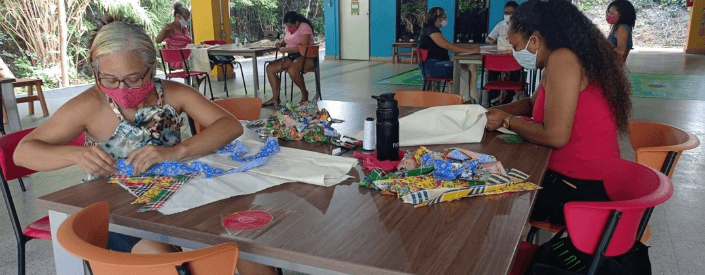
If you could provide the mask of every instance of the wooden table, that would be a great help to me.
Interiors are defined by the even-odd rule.
[[[130,205],[135,198],[118,185],[110,185],[103,179],[79,184],[37,199],[37,205],[49,209],[53,234],[64,219],[70,214],[97,201],[108,201],[111,206],[111,231],[194,248],[198,248],[225,242],[236,242],[239,246],[242,259],[278,266],[287,269],[314,274],[505,274],[509,271],[536,195],[536,191],[463,199],[417,209],[395,197],[382,195],[377,191],[357,186],[360,176],[355,167],[349,174],[356,178],[328,188],[301,183],[288,183],[250,195],[229,198],[180,213],[166,216],[156,212],[138,213],[139,205]],[[498,138],[496,133],[487,133],[481,143],[437,146],[428,146],[432,151],[455,146],[494,155],[508,168],[517,168],[531,175],[529,181],[541,183],[551,149],[540,145],[507,143]],[[233,212],[249,209],[253,204],[296,211],[255,239],[234,238],[227,235],[220,223],[222,217]],[[322,101],[318,104],[330,111],[332,117],[344,119],[344,123],[335,126],[344,133],[362,130],[364,117],[373,115],[376,106],[334,101]],[[81,261],[65,253],[53,239],[58,274],[79,274]],[[282,146],[305,147],[322,152],[329,150],[329,146],[312,145],[304,142],[285,142]],[[413,112],[418,108],[400,108],[403,116]]]
[[[262,54],[266,52],[276,51],[278,49],[273,46],[255,46],[251,45],[247,46],[238,46],[235,44],[227,44],[210,48],[209,47],[208,54],[211,55],[217,55],[228,56],[239,55],[252,58],[253,81],[254,85],[254,93],[255,97],[258,97],[259,86],[258,81],[258,72],[257,55]]]
[[[14,88],[13,84],[16,80],[12,78],[0,78],[0,93],[2,101],[4,104],[7,115],[8,127],[8,133],[18,131],[22,129],[21,127],[18,109],[17,102],[14,92]],[[0,123],[2,123],[2,119],[0,119]]]
[[[506,53],[506,51],[497,51],[495,46],[482,46],[482,51],[478,54],[457,54],[452,57],[454,63],[453,74],[453,93],[460,94],[460,90],[461,64],[468,64],[471,73],[470,80],[470,96],[475,100],[479,100],[479,92],[477,89],[477,76],[479,68],[482,64],[482,56],[486,54],[493,54]]]
[[[393,57],[392,59],[393,63],[400,62],[401,62],[400,57],[401,56],[408,56],[410,59],[410,64],[418,63],[414,54],[416,49],[417,42],[396,42],[392,44],[393,50]],[[411,50],[408,52],[403,52],[399,51],[399,48],[408,48]]]

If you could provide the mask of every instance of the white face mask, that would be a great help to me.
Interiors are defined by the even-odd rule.
[[[188,27],[188,21],[184,20],[186,19],[181,19],[180,22],[181,26],[185,28],[186,27]]]
[[[448,23],[448,20],[443,20],[441,23],[441,27],[446,27]]]
[[[505,20],[508,24],[511,16],[511,15],[504,15],[504,22]]]
[[[536,67],[536,63],[537,55],[528,51],[528,45],[531,39],[531,36],[524,49],[520,51],[516,52],[513,46],[512,48],[513,56],[522,67],[529,70],[535,70],[537,66]]]

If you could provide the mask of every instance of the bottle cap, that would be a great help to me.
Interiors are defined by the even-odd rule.
[[[372,98],[377,100],[378,106],[378,108],[383,109],[397,108],[398,107],[398,103],[396,99],[394,99],[394,93],[387,93],[379,96],[372,96]]]

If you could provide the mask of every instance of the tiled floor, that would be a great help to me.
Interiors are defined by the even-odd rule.
[[[654,274],[705,274],[705,240],[699,236],[705,225],[705,187],[701,182],[705,177],[703,146],[693,150],[685,152],[678,163],[673,177],[675,193],[672,199],[655,210],[651,222],[652,235],[647,245],[651,246],[650,255]],[[371,62],[343,61],[327,61],[321,60],[323,99],[372,103],[370,96],[403,89],[419,89],[418,87],[377,85],[378,80],[412,69],[414,65]],[[705,142],[705,101],[633,98],[634,109],[632,119],[649,120],[671,124],[694,134]],[[79,182],[84,175],[77,167],[69,167],[58,171],[39,173],[32,176],[26,193],[21,192],[16,181],[10,183],[17,210],[24,225],[44,215],[47,211],[36,207],[34,201],[36,197],[53,192]],[[632,52],[627,65],[632,72],[705,75],[705,56]],[[0,274],[16,274],[16,243],[7,214],[0,216]],[[28,274],[54,274],[54,267],[50,241],[30,241],[27,246]],[[50,113],[54,112],[66,101],[86,88],[78,87],[46,92]],[[23,128],[35,126],[46,120],[39,115],[27,116],[27,104],[20,104],[20,111]],[[623,158],[634,160],[633,152],[626,137],[621,140]],[[228,86],[232,92],[236,88],[236,96],[244,96],[241,79],[231,79]],[[244,62],[249,96],[253,96],[249,62]],[[214,82],[213,87],[219,97],[224,97],[222,82]],[[307,87],[314,92],[313,75],[307,77]],[[272,94],[268,84],[267,96],[259,94],[265,101]],[[274,109],[264,109],[262,116],[268,116]],[[298,101],[300,96],[297,90],[294,100]],[[260,72],[264,64],[259,64]]]

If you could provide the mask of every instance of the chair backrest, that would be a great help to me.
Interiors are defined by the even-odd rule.
[[[520,70],[522,69],[522,67],[511,54],[487,54],[483,56],[485,69],[490,71],[503,72],[510,72]]]
[[[237,118],[243,120],[254,120],[258,119],[261,112],[262,106],[262,98],[245,97],[240,98],[229,98],[212,101],[216,104],[235,116]],[[200,132],[206,128],[196,123],[197,132]]]
[[[672,178],[674,168],[683,151],[692,149],[698,147],[700,143],[699,139],[692,134],[675,127],[669,125],[647,121],[630,121],[629,125],[630,141],[635,152],[636,162],[643,164],[652,168],[658,170]],[[669,167],[664,167],[670,152],[674,153]],[[664,171],[663,168],[670,168],[669,171]]]
[[[191,53],[190,49],[160,49],[160,54],[161,52],[162,59],[164,62],[173,63],[181,63],[183,62],[190,57],[190,53]]]
[[[398,102],[398,106],[417,107],[428,107],[450,105],[457,105],[462,104],[463,100],[462,96],[455,94],[438,92],[428,91],[420,91],[412,90],[410,91],[399,91],[395,92],[395,98]]]
[[[420,59],[419,57],[420,62],[425,62],[427,59],[428,55],[428,51],[429,50],[425,49],[418,48],[417,51],[419,55]]]
[[[176,267],[186,263],[192,275],[208,274],[213,275],[231,275],[235,273],[236,265],[239,251],[237,245],[233,243],[227,243],[207,248],[185,252],[146,255],[126,253],[108,250],[107,245],[109,220],[109,204],[105,201],[95,203],[73,214],[60,226],[56,237],[61,246],[70,253],[87,261],[94,275],[109,274],[155,275],[164,274],[176,274]]]
[[[315,45],[303,46],[299,46],[299,53],[307,58],[314,58],[319,56],[319,51],[320,45]]]
[[[207,41],[202,41],[202,44],[209,45],[225,45],[227,42],[224,40],[205,40]]]
[[[34,174],[36,171],[24,167],[18,166],[14,163],[13,155],[19,142],[27,135],[36,128],[29,128],[23,130],[8,134],[0,137],[0,170],[4,179],[8,181]],[[70,145],[81,146],[85,146],[85,132],[82,132],[68,144]]]
[[[602,237],[613,210],[621,211],[621,215],[613,235],[606,250],[605,256],[611,257],[621,255],[630,250],[637,240],[637,235],[646,209],[662,204],[673,195],[673,186],[671,180],[662,173],[638,163],[620,159],[611,159],[585,165],[592,171],[596,171],[595,179],[603,181],[607,193],[611,201],[599,202],[570,202],[565,204],[564,209],[567,229],[572,241],[576,248],[585,253],[594,254]]]

